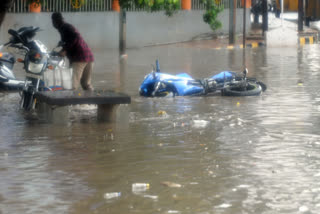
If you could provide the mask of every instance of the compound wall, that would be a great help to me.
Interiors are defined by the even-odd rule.
[[[127,40],[127,48],[134,48],[160,44],[165,44],[192,40],[200,37],[208,33],[213,33],[207,24],[203,22],[203,10],[197,10],[195,11],[180,11],[171,17],[167,17],[163,12],[156,12],[152,13],[146,12],[127,12],[127,32],[126,36]],[[115,12],[100,12],[70,13],[62,13],[66,21],[74,25],[81,33],[92,49],[118,48],[119,44],[119,13]],[[41,12],[43,13],[8,13],[0,30],[0,43],[2,44],[8,41],[9,36],[7,32],[9,28],[17,29],[23,26],[38,26],[43,30],[35,37],[40,40],[50,48],[54,47],[60,39],[58,32],[53,28],[51,20],[51,13]],[[223,27],[216,32],[220,34],[228,34],[229,30],[229,10],[227,9],[218,15]],[[237,13],[236,20],[238,21],[236,29],[237,33],[242,33],[243,29],[243,9],[237,9]],[[247,9],[247,30],[250,28],[249,9]]]

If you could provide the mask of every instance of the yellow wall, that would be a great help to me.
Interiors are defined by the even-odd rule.
[[[320,0],[306,0],[306,6],[305,4],[306,10],[306,17],[311,17],[318,20],[320,19]],[[298,0],[284,0],[284,11],[298,11]],[[280,0],[276,0],[277,9],[280,10]]]
[[[298,0],[284,0],[284,11],[298,11]],[[277,9],[279,10],[281,9],[280,0],[278,0],[276,1]]]
[[[320,19],[320,0],[309,0],[306,5],[306,16],[308,17],[312,17],[316,19]]]

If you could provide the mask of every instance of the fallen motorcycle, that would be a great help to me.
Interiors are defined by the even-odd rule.
[[[156,60],[156,68],[153,66],[152,72],[146,75],[139,89],[139,95],[147,97],[162,97],[170,95],[173,96],[201,96],[211,94],[220,91],[222,96],[257,96],[267,89],[265,84],[253,78],[247,78],[248,70],[246,69],[241,73],[237,73],[229,71],[223,71],[211,77],[199,80],[192,78],[189,74],[183,73],[175,75],[168,74],[160,72],[159,60]]]

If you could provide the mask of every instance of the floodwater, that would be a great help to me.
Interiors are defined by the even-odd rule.
[[[96,64],[93,83],[96,88],[111,89],[124,92],[131,96],[132,104],[119,107],[116,124],[97,123],[95,107],[80,108],[76,107],[70,109],[67,122],[53,123],[38,119],[35,115],[24,114],[18,107],[19,95],[15,93],[0,93],[0,214],[68,213],[73,214],[104,213],[121,214],[128,213],[151,214],[157,213],[200,214],[246,214],[302,213],[315,214],[320,213],[320,73],[320,50],[317,45],[289,48],[259,48],[246,50],[246,62],[250,76],[257,78],[268,86],[268,90],[259,97],[223,97],[219,95],[204,97],[146,98],[138,96],[138,87],[156,59],[160,60],[161,69],[169,73],[187,72],[197,78],[204,78],[223,70],[242,71],[243,50],[216,50],[208,48],[193,48],[185,44],[128,50],[128,59],[119,63],[118,54],[110,51],[96,53]],[[149,183],[149,189],[142,191],[132,191],[132,183]],[[121,192],[119,197],[107,199],[103,195],[112,192]]]

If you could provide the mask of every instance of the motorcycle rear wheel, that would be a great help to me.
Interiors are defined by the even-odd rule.
[[[244,89],[239,87],[234,87],[226,88],[222,90],[221,91],[221,95],[224,96],[257,96],[261,94],[262,90],[261,86],[259,84],[255,83],[250,83],[248,82],[246,90],[242,90]]]

